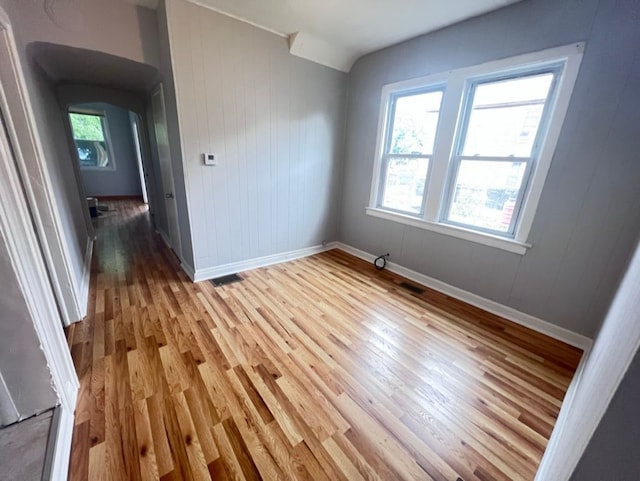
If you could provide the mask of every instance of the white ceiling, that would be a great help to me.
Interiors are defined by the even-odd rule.
[[[400,42],[502,7],[521,0],[188,0],[289,38],[290,49],[293,54],[342,71],[349,71],[354,62],[363,55]],[[128,0],[149,6],[158,0]]]

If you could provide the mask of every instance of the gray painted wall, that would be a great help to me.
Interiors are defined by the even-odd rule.
[[[10,15],[15,33],[27,43],[39,41],[99,51],[155,66],[158,62],[158,53],[156,14],[153,10],[135,6],[131,2],[107,0],[94,0],[81,2],[38,0],[2,0],[0,2]],[[45,4],[51,4],[52,8],[46,9]]]
[[[169,29],[167,18],[166,2],[161,0],[158,9],[158,31],[160,58],[159,68],[162,79],[166,118],[172,163],[175,192],[175,200],[177,207],[182,252],[178,253],[182,261],[191,267],[195,266],[194,259],[192,214],[189,210],[187,195],[188,186],[185,181],[185,176],[183,164],[181,144],[182,140],[178,116],[177,96],[173,72],[174,68],[171,49]],[[153,122],[150,122],[150,129],[153,130]],[[151,133],[153,139],[156,133]],[[161,188],[161,193],[165,190]]]
[[[71,157],[63,122],[64,118],[59,106],[54,88],[42,70],[37,66],[28,61],[24,70],[28,91],[31,99],[36,121],[36,125],[42,145],[52,189],[56,201],[69,256],[68,260],[75,280],[74,284],[79,295],[85,270],[84,259],[89,239],[89,235],[83,211],[86,205],[78,194],[77,183],[72,164],[76,159]]]
[[[637,450],[640,442],[640,352],[638,352],[623,379],[606,412],[571,478],[572,481],[635,481],[640,479],[640,457]]]
[[[640,122],[640,38],[638,2],[585,0],[529,0],[363,57],[353,67],[349,81],[349,101],[340,240],[371,253],[391,253],[392,261],[463,289],[582,334],[593,337],[600,324],[640,229],[640,195],[640,164],[637,157],[640,144],[637,128]],[[365,215],[365,209],[369,199],[381,90],[384,84],[584,40],[588,41],[582,66],[529,238],[532,248],[523,256]]]
[[[336,240],[339,213],[346,75],[336,71],[290,55],[286,39],[182,0],[168,0],[169,26],[184,158],[185,183],[189,202],[196,268],[201,269],[317,245],[323,240]],[[206,151],[220,156],[216,167],[203,166],[202,155]]]
[[[158,61],[156,14],[152,11],[121,2],[99,0],[78,4],[66,2],[56,2],[53,18],[49,16],[42,1],[0,0],[0,4],[9,15],[20,55],[31,103],[35,117],[49,176],[61,219],[68,255],[66,262],[71,268],[73,287],[79,294],[82,277],[85,271],[84,260],[88,239],[88,231],[83,212],[85,205],[78,192],[77,181],[73,173],[73,163],[75,159],[70,150],[64,127],[64,119],[51,81],[35,63],[28,52],[28,46],[33,42],[40,41],[98,50],[132,60],[156,65]],[[51,219],[44,219],[46,225],[52,225]]]
[[[0,294],[0,356],[0,382],[4,381],[4,386],[0,386],[0,426],[7,425],[55,406],[58,400],[46,359],[43,352],[31,317],[5,244],[4,235],[0,234]]]
[[[142,194],[131,123],[129,116],[129,111],[106,103],[92,103],[88,104],[77,104],[72,107],[104,111],[107,119],[116,169],[115,171],[81,170],[82,177],[87,195],[96,197],[105,196],[141,196]]]
[[[117,89],[80,84],[64,84],[57,87],[58,99],[62,110],[66,112],[68,105],[79,103],[93,103],[98,102],[111,104],[138,114],[144,122],[144,128],[142,129],[143,159],[145,172],[147,176],[147,186],[149,197],[149,205],[150,213],[157,229],[166,226],[166,218],[164,200],[156,149],[152,147],[155,137],[151,138],[149,134],[153,132],[153,126],[152,119],[148,119],[148,109],[144,95]],[[151,129],[145,128],[150,125]]]

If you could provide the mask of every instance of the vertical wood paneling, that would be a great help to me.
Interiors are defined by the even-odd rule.
[[[182,0],[169,0],[167,8],[184,157],[183,162],[188,184],[196,267],[200,269],[321,244],[322,240],[335,240],[340,186],[341,150],[347,75],[290,55],[285,39]],[[220,162],[216,167],[204,167],[201,156],[206,150],[217,154]]]

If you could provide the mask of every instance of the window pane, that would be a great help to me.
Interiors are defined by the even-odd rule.
[[[398,154],[432,154],[437,127],[442,95],[442,91],[437,91],[397,97],[395,101],[395,115],[393,121],[393,130],[389,147],[389,153]]]
[[[105,139],[103,130],[102,117],[98,115],[81,114],[75,113],[69,113],[70,116],[74,139],[78,140],[97,141],[103,142]]]
[[[537,134],[545,103],[548,97],[554,74],[546,73],[525,77],[478,84],[475,89],[462,156],[505,156],[529,157]]]
[[[526,169],[526,162],[484,161],[467,161],[463,160],[460,164],[456,181],[453,188],[448,220],[459,223],[500,232],[508,232],[516,202]]]
[[[429,164],[429,159],[425,158],[395,158],[388,159],[382,204],[381,206],[405,212],[419,214],[422,209],[422,204],[426,178]]]
[[[103,120],[102,116],[97,115],[74,113],[69,113],[75,145],[77,150],[79,162],[81,167],[89,167],[112,168],[109,158],[107,145],[105,137]]]

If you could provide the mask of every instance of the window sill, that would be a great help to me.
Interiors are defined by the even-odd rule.
[[[445,224],[433,222],[410,216],[375,208],[367,207],[366,210],[367,214],[376,217],[447,235],[511,252],[523,256],[532,245],[505,238]]]

